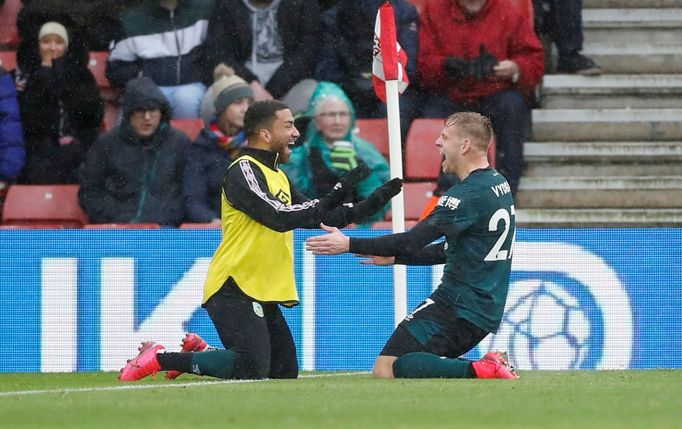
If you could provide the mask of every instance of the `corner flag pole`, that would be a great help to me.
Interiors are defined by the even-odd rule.
[[[390,1],[386,1],[378,10],[375,26],[373,72],[375,90],[379,98],[387,104],[387,111],[389,143],[390,173],[391,178],[403,178],[402,163],[402,152],[399,105],[399,94],[405,90],[409,82],[405,70],[407,56],[398,43],[394,11]],[[394,318],[396,326],[405,318],[407,306],[406,291],[406,267],[402,265],[394,265]],[[404,232],[405,228],[404,215],[404,194],[401,192],[392,199],[392,229],[394,233]]]
[[[402,153],[401,134],[399,110],[398,80],[388,80],[386,83],[387,109],[389,140],[390,176],[395,177],[403,178],[402,163]],[[407,309],[406,265],[393,265],[394,271],[393,275],[394,281],[394,322],[396,326],[405,318]],[[404,205],[404,192],[401,192],[393,198],[391,203],[392,217],[392,229],[393,233],[405,232]]]

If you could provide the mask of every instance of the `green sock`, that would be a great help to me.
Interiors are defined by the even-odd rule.
[[[224,379],[228,379],[233,377],[234,364],[236,355],[232,350],[214,350],[201,352],[192,354],[192,373],[199,375],[206,375]]]
[[[454,359],[441,357],[434,354],[422,352],[414,352],[403,355],[396,360],[393,365],[393,370],[395,378],[475,378],[475,373],[471,365],[471,361],[464,359]]]

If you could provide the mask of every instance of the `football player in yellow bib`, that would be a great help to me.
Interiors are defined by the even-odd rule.
[[[402,188],[402,179],[393,179],[380,187],[366,199],[355,204],[341,204],[349,191],[370,172],[366,167],[359,167],[345,175],[331,192],[322,198],[310,200],[294,188],[279,165],[288,161],[293,145],[300,135],[294,124],[294,118],[286,104],[276,100],[255,102],[246,113],[243,127],[249,144],[228,169],[223,185],[222,202],[222,241],[212,260],[205,283],[203,304],[219,334],[224,349],[211,348],[193,333],[188,336],[180,353],[158,353],[165,348],[153,342],[144,342],[139,354],[121,370],[120,381],[133,381],[163,370],[238,379],[293,378],[298,377],[298,365],[293,337],[279,306],[294,306],[298,303],[293,264],[293,228],[318,228],[321,222],[338,227],[361,221],[384,207]]]

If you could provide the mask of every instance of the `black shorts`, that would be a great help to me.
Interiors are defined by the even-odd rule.
[[[489,333],[464,319],[456,317],[455,311],[450,306],[428,297],[400,323],[387,342],[380,354],[384,356],[394,356],[398,357],[411,352],[426,352],[450,358],[458,358],[476,346]]]
[[[296,378],[298,374],[298,363],[294,341],[288,325],[277,303],[268,303],[256,301],[242,292],[230,277],[223,287],[206,302],[203,306],[207,311],[225,348],[234,351],[237,356],[235,361],[234,378],[243,379],[276,378]]]

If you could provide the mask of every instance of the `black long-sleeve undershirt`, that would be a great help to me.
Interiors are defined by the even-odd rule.
[[[443,232],[424,219],[407,232],[372,238],[350,238],[349,251],[356,254],[380,256],[395,256],[397,264],[418,265],[430,265],[445,263],[444,242],[428,245],[445,234]]]
[[[320,222],[333,226],[342,227],[347,225],[344,208],[340,206],[330,210],[323,209],[319,199],[309,200],[291,185],[291,194],[292,204],[288,206],[270,192],[264,174],[259,167],[247,159],[239,161],[229,169],[223,184],[223,191],[228,201],[236,208],[263,225],[276,231],[282,232],[292,230],[296,228],[319,228]],[[273,169],[277,169],[277,154],[261,150],[246,148],[243,153],[252,156]]]

